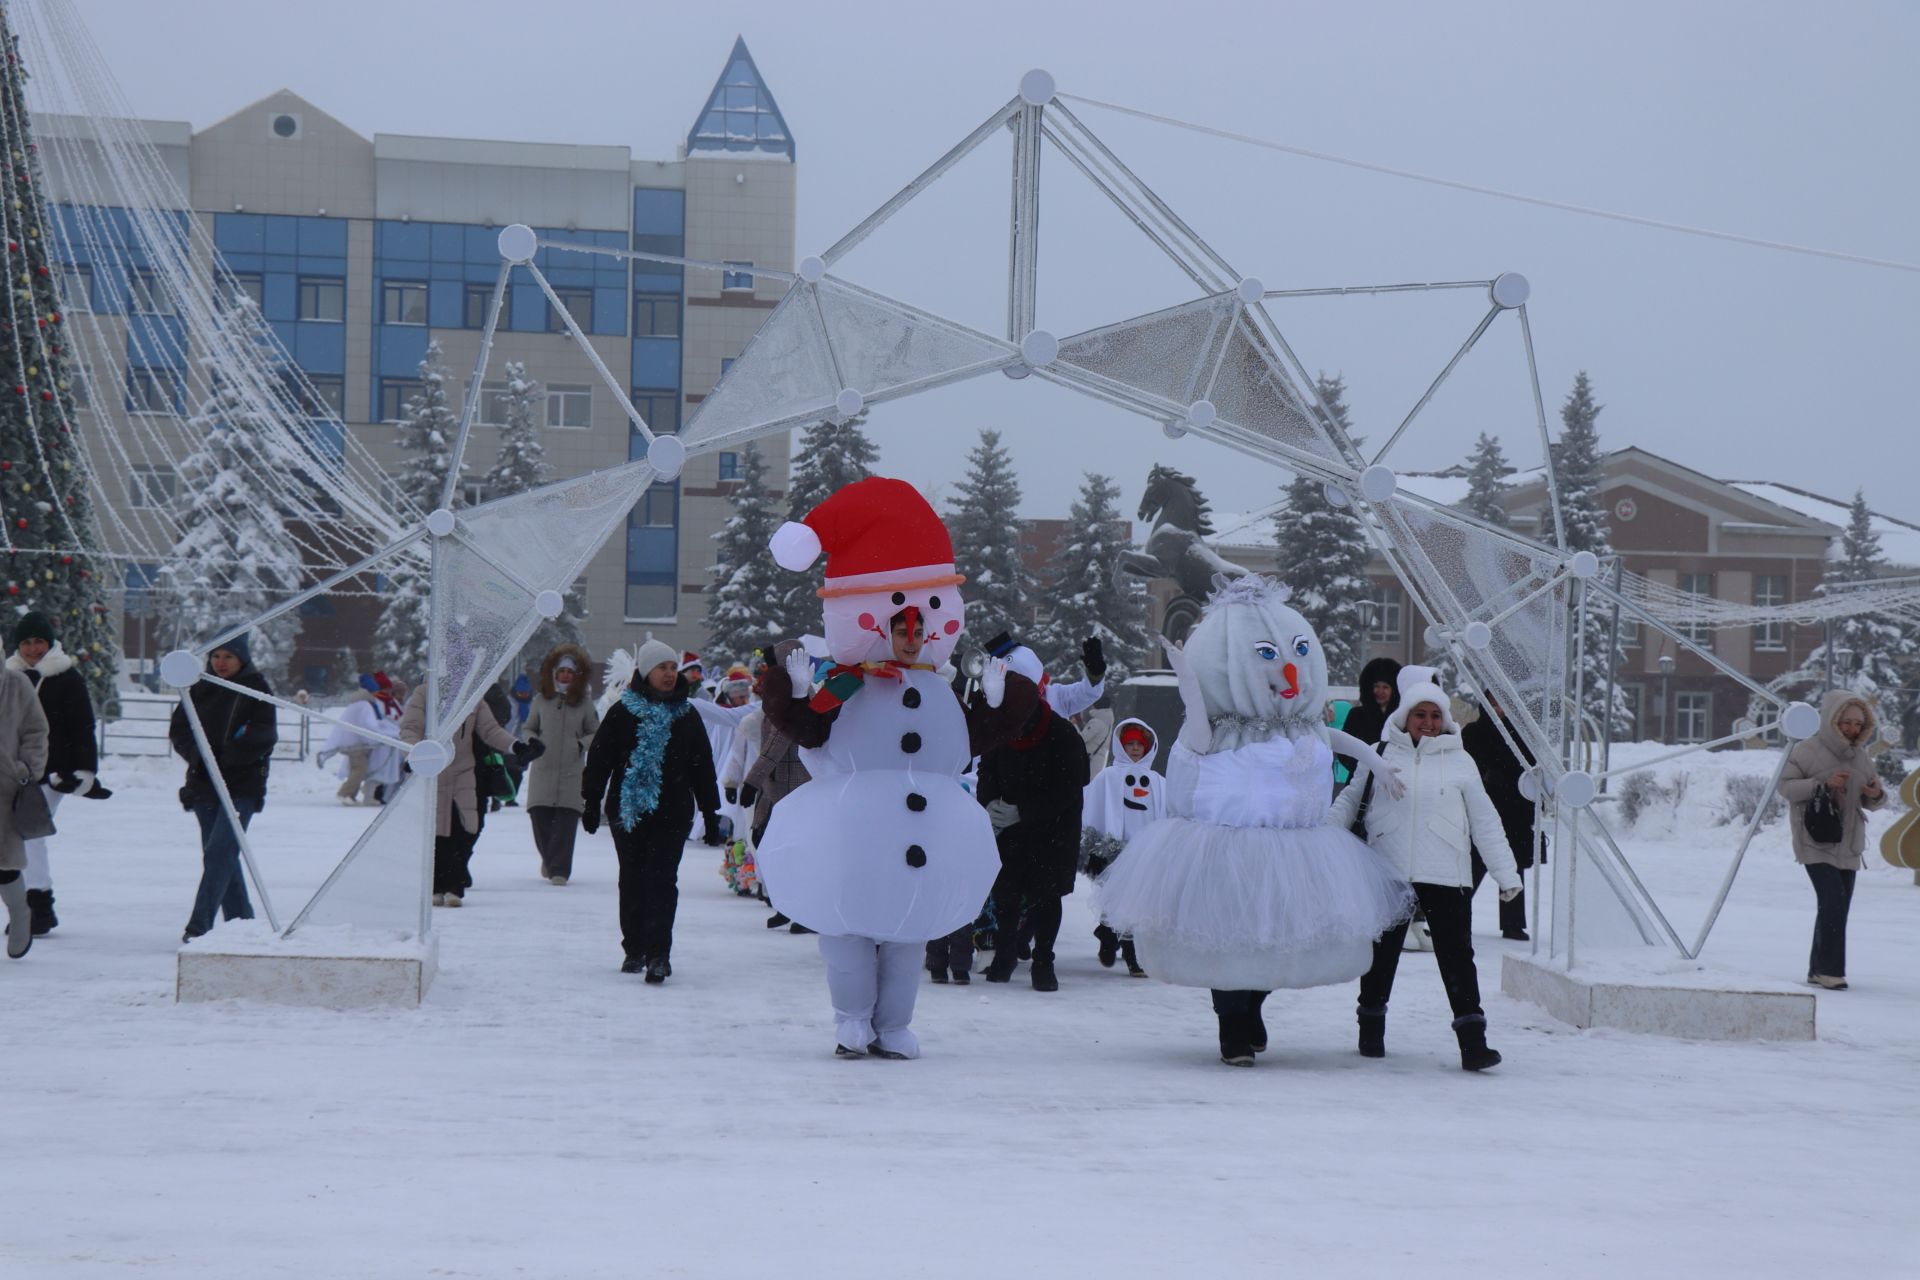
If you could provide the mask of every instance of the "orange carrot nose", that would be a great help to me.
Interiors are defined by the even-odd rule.
[[[1299,691],[1298,674],[1295,664],[1288,663],[1283,666],[1282,671],[1288,682],[1288,688],[1281,692],[1282,698],[1292,698],[1298,695]]]
[[[1144,798],[1149,795],[1149,791],[1144,788],[1133,788],[1133,795],[1137,798]]]

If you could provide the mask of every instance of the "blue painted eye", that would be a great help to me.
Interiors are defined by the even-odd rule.
[[[1278,658],[1278,651],[1276,647],[1269,643],[1262,642],[1254,646],[1256,654],[1264,661],[1272,662]]]
[[[1303,658],[1308,655],[1310,648],[1309,641],[1304,637],[1296,637],[1293,644],[1293,652],[1298,657]]]

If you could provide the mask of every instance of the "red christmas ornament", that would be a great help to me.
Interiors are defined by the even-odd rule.
[[[14,584],[10,584],[7,589],[9,595],[17,595],[19,592],[19,587]]]
[[[49,320],[43,317],[38,320],[37,323],[38,327],[45,328]]]
[[[46,277],[50,274],[48,268],[44,266],[40,266],[36,268],[36,274],[42,277]]]
[[[0,460],[0,472],[9,471],[13,465],[10,461],[4,460]]]
[[[26,388],[22,385],[18,385],[16,384],[13,389],[15,394],[20,395],[26,394]]]
[[[43,401],[52,401],[54,398],[54,393],[50,391],[44,391],[40,394]]]
[[[60,561],[64,565],[70,565],[72,562],[72,556],[63,556]]]
[[[28,527],[28,521],[24,518],[20,518],[16,520],[16,528],[24,530]]]
[[[90,578],[90,573],[85,569],[79,571],[79,576],[83,579]]]

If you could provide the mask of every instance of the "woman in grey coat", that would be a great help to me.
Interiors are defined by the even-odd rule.
[[[540,857],[542,877],[558,887],[566,884],[571,874],[575,839],[583,802],[581,795],[585,753],[601,721],[589,694],[591,658],[580,646],[568,644],[556,647],[546,656],[539,670],[537,688],[522,732],[527,742],[541,742],[546,750],[529,766],[522,795]]]
[[[1807,982],[1827,989],[1846,990],[1846,924],[1856,874],[1861,867],[1865,838],[1864,810],[1882,808],[1887,798],[1868,750],[1877,738],[1877,718],[1869,702],[1848,690],[1831,690],[1822,698],[1820,730],[1792,747],[1778,787],[1780,795],[1790,802],[1790,828],[1795,859],[1805,867],[1816,894],[1817,908]],[[1808,806],[1822,786],[1827,788],[1841,816],[1841,838],[1833,844],[1817,844],[1806,830],[1805,817]]]
[[[13,819],[13,803],[21,789],[35,784],[46,772],[49,734],[48,724],[34,687],[21,672],[0,668],[0,901],[4,901],[8,916],[7,955],[16,959],[25,955],[32,943],[32,918],[22,874],[27,865],[25,845]]]

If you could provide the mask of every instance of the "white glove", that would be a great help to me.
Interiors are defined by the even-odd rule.
[[[1398,801],[1404,798],[1407,789],[1398,766],[1377,755],[1373,755],[1371,759],[1365,762],[1372,768],[1375,785],[1391,800]]]
[[[994,658],[988,661],[983,667],[979,677],[979,686],[989,707],[996,708],[1000,707],[1004,698],[1008,663],[1003,659]]]
[[[813,664],[803,649],[797,648],[787,654],[783,664],[792,684],[795,696],[801,698],[807,697],[812,684],[813,672]]]
[[[1020,819],[1018,807],[999,799],[989,802],[986,806],[992,827],[997,832],[1016,825]]]
[[[1522,891],[1522,886],[1517,884],[1509,888],[1502,889],[1499,894],[1499,900],[1504,903],[1512,901],[1520,895]]]

